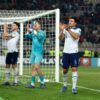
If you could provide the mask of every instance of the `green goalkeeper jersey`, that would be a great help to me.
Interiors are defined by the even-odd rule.
[[[41,30],[39,30],[36,35],[34,32],[35,31],[30,32],[26,34],[25,35],[26,38],[31,39],[32,39],[32,49],[31,54],[43,54],[44,49],[43,44],[44,46],[45,37],[46,39],[45,31]]]

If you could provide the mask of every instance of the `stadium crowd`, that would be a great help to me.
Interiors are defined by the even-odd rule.
[[[80,45],[83,50],[85,49],[83,48],[90,48],[92,49],[94,44],[94,47],[98,47],[93,51],[98,51],[99,46],[100,47],[99,43],[100,45],[100,1],[98,0],[27,0],[29,1],[25,0],[24,0],[23,4],[21,0],[0,0],[0,10],[51,10],[56,8],[60,8],[61,14],[61,16],[62,18],[66,17],[66,18],[73,14],[78,17],[79,21],[78,25],[82,28],[82,34],[80,40],[81,45]],[[97,43],[98,45],[98,46],[96,45]]]

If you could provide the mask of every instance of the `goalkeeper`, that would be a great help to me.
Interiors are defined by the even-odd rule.
[[[35,77],[36,71],[38,74],[41,82],[40,87],[41,89],[45,88],[44,79],[44,75],[43,77],[42,72],[40,68],[40,64],[42,60],[43,56],[43,50],[44,52],[43,47],[43,46],[45,39],[45,31],[41,30],[41,23],[36,21],[35,20],[32,24],[32,28],[31,30],[28,24],[27,27],[27,33],[25,35],[26,38],[31,39],[32,39],[32,49],[31,53],[30,62],[32,65],[32,71],[31,84],[26,87],[31,88],[35,88]]]

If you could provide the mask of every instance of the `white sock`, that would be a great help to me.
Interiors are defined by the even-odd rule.
[[[76,88],[77,81],[78,77],[78,73],[76,72],[72,72],[72,89],[75,88]]]
[[[10,81],[10,68],[5,68],[5,81],[8,82]]]
[[[36,86],[35,85],[32,81],[31,84],[32,86]]]
[[[18,83],[18,79],[19,75],[17,66],[14,70],[13,68],[14,74],[14,79],[15,77],[14,82],[14,83]]]
[[[65,74],[63,74],[63,85],[66,86],[67,86],[67,77],[68,77],[67,73]]]

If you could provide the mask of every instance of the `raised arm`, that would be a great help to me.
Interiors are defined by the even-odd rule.
[[[63,32],[66,27],[66,24],[62,24],[61,22],[60,27],[60,32],[59,39],[62,40],[63,40],[65,36]]]
[[[67,29],[67,30],[70,34],[75,40],[78,39],[79,39],[80,35],[80,31],[82,30],[77,31],[79,32],[74,32],[70,30],[72,29]]]
[[[39,40],[43,40],[42,39],[44,40],[46,38],[46,34],[45,31],[41,31],[39,32],[36,34],[35,34]]]
[[[31,30],[28,23],[26,28],[27,32],[25,34],[25,38],[32,39],[32,28]]]
[[[10,35],[7,30],[8,30],[8,28],[7,24],[3,24],[5,25],[2,27],[4,27],[3,38],[3,39],[7,39],[5,40],[9,39]]]

